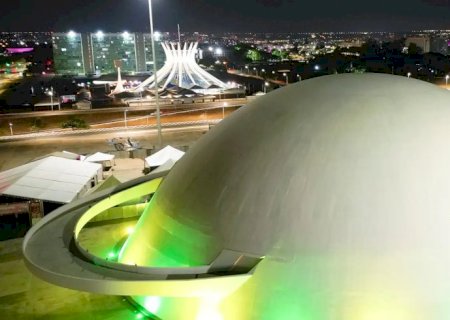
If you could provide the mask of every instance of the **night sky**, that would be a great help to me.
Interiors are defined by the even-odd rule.
[[[217,32],[296,32],[319,31],[406,31],[414,29],[450,29],[450,0],[271,0],[153,0],[155,30],[164,31],[175,31],[178,22],[184,31]],[[13,1],[1,1],[0,31],[65,31],[71,29],[78,31],[94,31],[100,29],[106,31],[148,31],[148,11],[147,0],[17,0]]]

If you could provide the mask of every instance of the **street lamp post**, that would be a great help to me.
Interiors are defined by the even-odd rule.
[[[408,72],[407,75],[408,78],[412,77],[411,76],[411,72]]]
[[[151,35],[152,50],[153,62],[154,81],[155,85],[155,93],[156,111],[157,119],[156,117],[157,122],[158,138],[158,146],[162,148],[162,135],[161,131],[160,110],[159,99],[158,84],[157,75],[156,56],[155,51],[154,34],[153,25],[152,4],[152,0],[148,0],[149,10],[150,29]]]
[[[286,86],[289,82],[288,81],[288,77],[287,73],[283,73],[283,77],[284,75],[285,77]]]
[[[128,109],[125,109],[124,112],[124,124],[126,129],[128,128],[127,123],[127,115]]]
[[[253,69],[255,71],[255,75],[258,76],[258,70],[255,66]]]
[[[445,77],[446,85],[446,89],[448,85],[448,81],[450,77],[449,75],[446,75]]]
[[[11,137],[14,133],[13,132],[13,125],[10,121],[9,125]]]
[[[267,93],[267,88],[269,85],[270,84],[266,81],[264,84],[264,93]]]
[[[301,74],[297,74],[297,77],[298,81],[301,81],[302,79],[300,75]]]
[[[222,106],[223,116],[222,114],[222,118],[223,120],[225,116],[224,112],[224,108],[229,104],[226,102],[224,102]]]
[[[54,92],[53,91],[53,87],[51,87],[51,91],[49,93],[51,101],[51,111],[53,111],[53,96]]]
[[[249,66],[247,65],[245,65],[246,73],[249,74]]]

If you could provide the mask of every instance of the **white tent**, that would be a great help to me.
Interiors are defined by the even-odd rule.
[[[185,152],[182,151],[172,147],[173,146],[166,146],[166,147],[162,149],[154,154],[146,158],[145,159],[146,163],[151,167],[156,167],[160,166],[164,164],[168,161],[171,160],[174,162],[178,161],[184,154]]]
[[[0,194],[14,196],[29,199],[35,199],[60,203],[68,203],[81,196],[90,188],[92,182],[96,183],[101,178],[102,172],[102,165],[94,163],[87,163],[58,157],[50,156],[50,157],[29,163],[6,171],[0,172]]]
[[[115,159],[115,155],[108,154],[100,152],[98,152],[85,158],[83,161],[92,162],[99,162],[112,161]]]

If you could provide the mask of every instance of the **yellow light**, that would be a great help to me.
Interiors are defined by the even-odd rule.
[[[200,306],[199,311],[197,315],[196,320],[223,320],[223,315],[220,313],[219,308],[220,297],[211,295],[213,296],[202,299],[202,302]]]
[[[134,228],[132,227],[127,227],[125,230],[128,235],[130,235],[134,232]]]

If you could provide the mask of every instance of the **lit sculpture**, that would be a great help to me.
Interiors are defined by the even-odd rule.
[[[198,43],[184,43],[183,47],[180,43],[167,43],[162,43],[162,46],[166,55],[166,61],[163,67],[157,71],[158,86],[165,90],[170,83],[171,83],[183,88],[193,89],[193,91],[207,89],[212,86],[216,89],[222,90],[231,88],[230,86],[210,74],[201,68],[197,63],[195,58],[198,46]],[[155,86],[155,77],[154,74],[138,86],[132,89],[132,91],[142,91],[145,87],[154,88]]]

